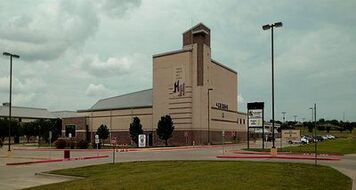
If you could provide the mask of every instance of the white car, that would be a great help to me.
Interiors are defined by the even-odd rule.
[[[335,139],[335,136],[331,135],[327,135],[325,136],[329,139]]]
[[[302,137],[300,141],[301,141],[302,144],[309,144],[309,140],[305,137]]]

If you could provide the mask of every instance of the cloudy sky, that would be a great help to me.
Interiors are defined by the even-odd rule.
[[[245,1],[181,0],[177,1],[157,0],[142,1],[136,0],[110,0],[82,1],[78,0],[56,1],[26,1],[0,1],[0,50],[18,54],[22,57],[14,62],[14,95],[13,104],[19,106],[43,107],[52,110],[75,110],[90,108],[98,99],[152,87],[152,54],[180,49],[182,45],[181,38],[182,32],[199,22],[206,24],[212,30],[212,54],[213,58],[236,70],[239,76],[239,111],[245,111],[246,103],[253,101],[266,101],[266,117],[270,118],[271,78],[270,32],[261,30],[262,25],[282,20],[284,26],[275,30],[276,119],[281,119],[281,112],[287,112],[287,119],[294,120],[293,115],[297,115],[299,120],[310,120],[311,111],[308,109],[314,102],[318,104],[318,117],[341,120],[344,112],[347,120],[356,121],[356,13],[356,2],[351,0],[335,1],[322,0],[284,1]],[[0,56],[0,102],[8,102],[9,62],[8,57]]]

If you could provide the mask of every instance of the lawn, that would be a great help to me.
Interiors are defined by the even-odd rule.
[[[348,154],[356,153],[356,138],[337,138],[339,139],[332,140],[328,140],[324,142],[317,143],[317,151],[320,155],[322,153],[337,154],[341,155]],[[314,153],[314,149],[315,145],[314,143],[310,143],[312,144],[303,145],[292,147],[286,147],[279,151],[288,152],[297,152],[302,153],[300,152]]]
[[[209,189],[264,189],[308,189],[319,190],[331,189],[335,190],[340,189],[351,190],[351,179],[332,168],[324,166],[317,166],[305,164],[251,162],[211,161],[165,161],[163,162],[137,162],[114,164],[107,164],[55,171],[50,173],[66,175],[82,176],[85,179],[73,181],[37,187],[32,189],[51,190],[66,189],[64,190],[77,189],[150,189],[154,190],[161,189],[200,189],[204,190]]]
[[[356,138],[338,138],[338,139],[323,141],[325,142],[318,142],[317,145],[317,150],[318,154],[339,154],[337,155],[351,154],[356,153]],[[315,144],[313,143],[309,143],[311,144],[295,146],[283,147],[282,149],[278,148],[279,153],[280,152],[284,152],[303,153],[314,153],[315,151]],[[252,148],[250,149],[243,149],[245,150],[262,152],[267,151],[270,149]]]

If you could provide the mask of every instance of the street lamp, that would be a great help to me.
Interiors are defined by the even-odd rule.
[[[210,139],[210,91],[214,90],[211,88],[209,88],[208,91],[208,144],[210,145],[211,144]]]
[[[275,123],[274,118],[274,39],[273,41],[274,34],[273,36],[274,27],[282,27],[282,22],[277,22],[273,24],[269,24],[262,26],[263,30],[267,30],[271,29],[271,51],[272,59],[271,57],[272,63],[272,130],[273,130],[272,134],[273,144],[272,148],[275,148],[275,139],[274,126],[275,128],[274,121]]]
[[[286,112],[282,112],[283,118],[283,123],[285,123],[285,115],[288,113]]]
[[[12,54],[7,52],[3,52],[4,57],[5,56],[9,56],[10,58],[10,83],[9,100],[9,112],[8,129],[9,127],[8,132],[8,138],[9,136],[8,145],[8,151],[11,151],[11,118],[12,120],[11,115],[12,99],[12,58],[20,58],[20,56],[15,54]]]
[[[309,109],[313,110],[312,111],[312,121],[313,119],[313,114],[314,116],[314,142],[315,148],[314,146],[315,152],[315,165],[317,165],[317,145],[316,132],[317,128],[316,127],[316,105],[314,102],[314,107]]]

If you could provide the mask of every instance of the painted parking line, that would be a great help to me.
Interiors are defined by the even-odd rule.
[[[7,163],[5,164],[9,166],[20,165],[34,164],[43,163],[48,163],[59,162],[70,161],[85,160],[94,159],[107,158],[110,156],[106,155],[101,155],[103,156],[92,156],[84,157],[80,157],[65,159],[58,159],[42,160],[33,161],[23,162],[19,162]]]

